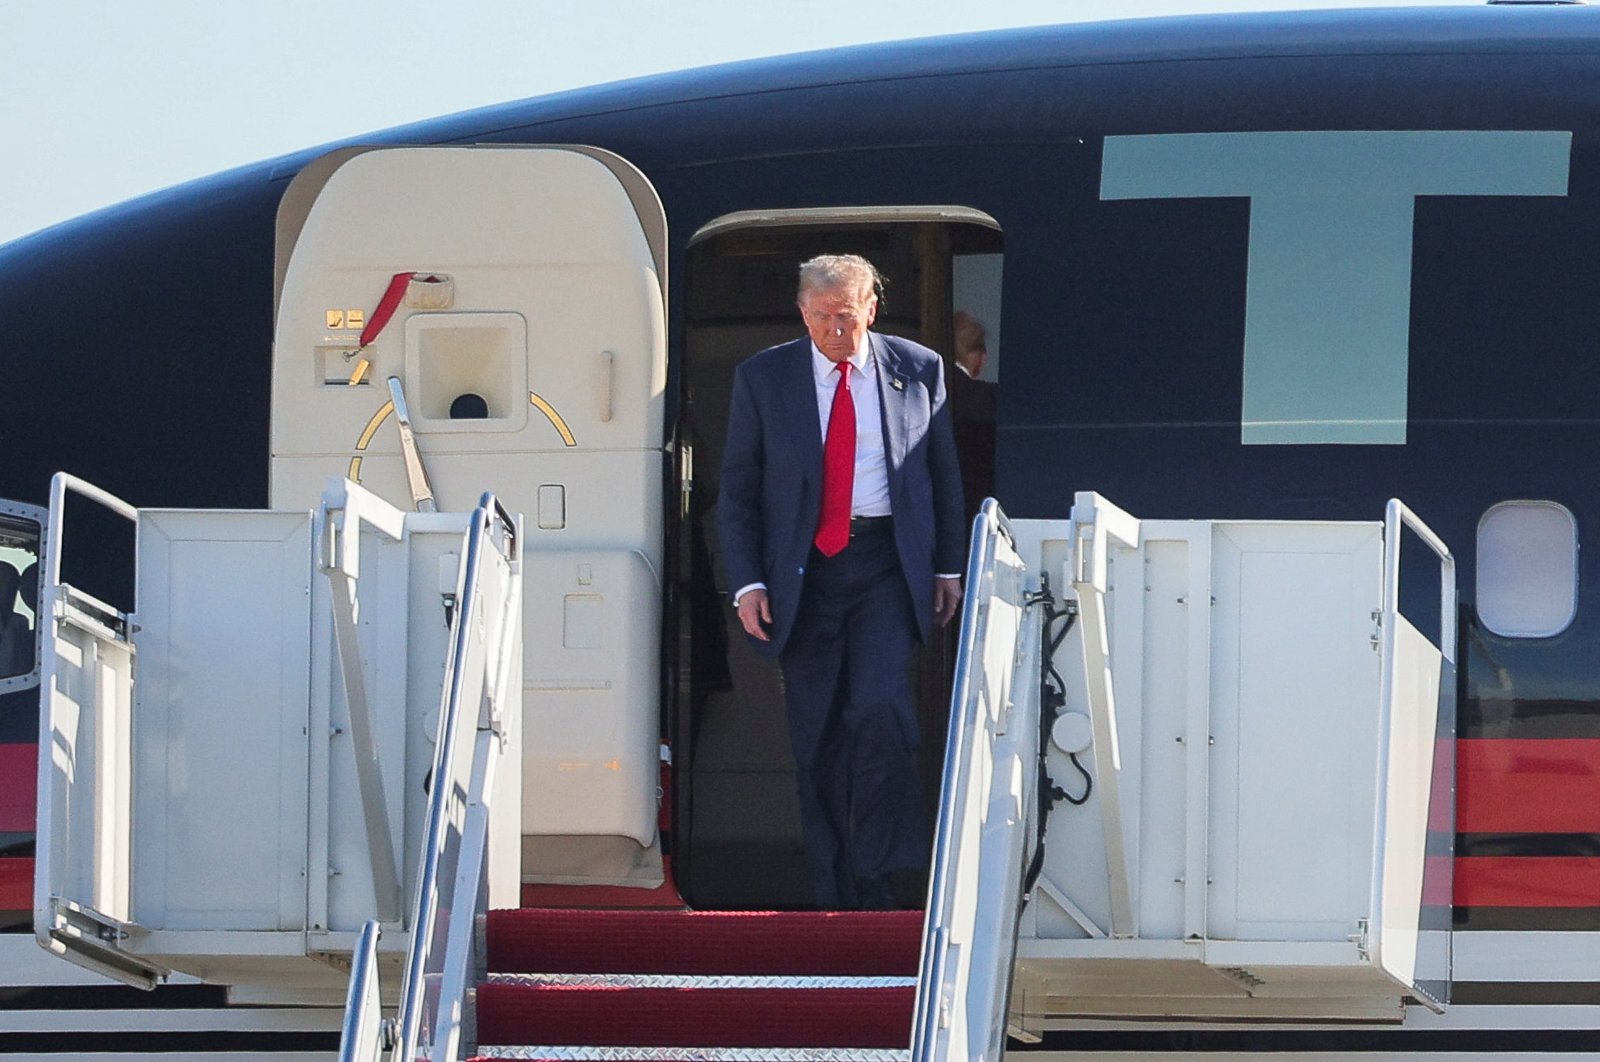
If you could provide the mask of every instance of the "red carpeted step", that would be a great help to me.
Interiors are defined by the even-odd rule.
[[[829,989],[707,989],[593,988],[484,984],[477,994],[478,1042],[482,1045],[559,1045],[701,1047],[840,1047],[904,1049],[909,1043],[915,989],[911,987]]]
[[[488,969],[493,972],[639,974],[657,973],[798,976],[916,976],[923,920],[922,911],[848,912],[765,912],[530,909],[490,911],[487,931]]]

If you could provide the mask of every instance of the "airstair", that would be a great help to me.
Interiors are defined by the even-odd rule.
[[[1030,1040],[1068,1019],[1176,1017],[1241,1022],[1323,1021],[1403,1023],[1408,1005],[1440,1010],[1448,1001],[1454,626],[1453,562],[1444,544],[1398,501],[1379,523],[1138,521],[1092,493],[1078,495],[1070,522],[1009,522],[991,502],[975,525],[929,908],[920,913],[763,914],[672,911],[496,911],[486,919],[488,966],[475,995],[479,1057],[592,1059],[998,1059],[1009,1036]],[[1401,611],[1400,555],[1410,538],[1430,570],[1407,576],[1438,586],[1431,640]]]
[[[999,1058],[1007,1033],[1024,1041],[1080,1019],[1401,1023],[1411,1005],[1442,1011],[1449,998],[1456,631],[1454,562],[1445,544],[1399,501],[1389,502],[1383,522],[1140,521],[1094,493],[1077,494],[1070,521],[1007,521],[991,501],[976,524],[913,1043],[913,1058]]]
[[[518,756],[501,753],[519,746],[521,550],[517,526],[489,494],[472,513],[402,513],[347,481],[330,481],[318,510],[296,511],[137,510],[92,485],[59,473],[53,482],[41,612],[48,624],[43,662],[35,929],[42,946],[89,969],[137,987],[154,988],[175,972],[234,988],[234,1002],[321,1004],[344,998],[351,954],[385,936],[384,962],[396,968],[417,926],[433,928],[421,968],[405,970],[409,984],[430,974],[441,919],[440,884],[513,903],[518,885]],[[135,608],[125,612],[61,579],[69,495],[131,521],[137,542]]]
[[[715,912],[523,910],[491,912],[486,919],[487,969],[475,993],[478,1056],[510,1058],[998,1058],[1008,1032],[1025,1037],[1064,1016],[1178,1014],[1245,1020],[1402,1020],[1407,1003],[1442,1007],[1448,988],[1448,910],[1425,854],[1449,843],[1450,653],[1425,639],[1399,611],[1398,565],[1401,530],[1409,525],[1440,560],[1438,642],[1449,647],[1453,594],[1448,551],[1397,502],[1383,524],[1142,523],[1085,494],[1067,525],[1009,525],[993,507],[980,519],[971,566],[934,880],[917,978],[909,977],[920,914],[732,914]],[[1298,920],[1244,931],[1205,910],[1201,932],[1174,940],[1154,900],[1118,904],[1118,887],[1138,897],[1155,857],[1119,858],[1106,821],[1149,835],[1162,823],[1093,800],[1095,778],[1104,803],[1195,784],[1191,773],[1216,761],[1214,733],[1189,769],[1160,780],[1142,776],[1144,733],[1157,727],[1159,682],[1129,687],[1118,659],[1162,664],[1144,625],[1192,593],[1205,605],[1205,622],[1227,630],[1256,605],[1249,582],[1265,557],[1271,598],[1293,602],[1293,614],[1268,617],[1272,661],[1242,633],[1202,640],[1189,665],[1212,662],[1218,640],[1236,669],[1197,706],[1175,696],[1185,719],[1208,712],[1218,732],[1251,704],[1236,693],[1267,662],[1304,682],[1319,658],[1360,665],[1339,695],[1350,746],[1370,741],[1369,756],[1333,788],[1370,791],[1375,821],[1324,841],[1336,850],[1310,868],[1258,836],[1246,838],[1271,864],[1264,869],[1229,850],[1235,871],[1313,883],[1279,899]],[[1277,801],[1327,804],[1338,794],[1302,783],[1307,766],[1278,735],[1275,764],[1219,762],[1229,788],[1289,778]],[[1324,865],[1353,863],[1362,889],[1318,890],[1316,873]],[[1059,562],[1070,591],[1055,599],[1044,575],[1031,575],[1023,553]],[[1139,846],[1178,859],[1217,835],[1204,821],[1174,852]],[[1306,728],[1305,711],[1285,698],[1281,727]],[[1083,790],[1058,792],[1054,771],[1070,765]],[[1334,758],[1342,753],[1325,734],[1300,746]],[[1117,567],[1134,573],[1134,594],[1115,597]],[[1249,896],[1231,895],[1219,910],[1253,913]],[[1243,833],[1260,828],[1220,814],[1221,825]],[[1076,844],[1077,834],[1097,831],[1100,844]],[[1087,865],[1079,880],[1058,868]],[[1041,981],[1054,995],[1029,995]]]
[[[975,523],[929,904],[924,912],[718,912],[520,908],[516,682],[522,661],[519,526],[488,494],[472,514],[402,513],[347,481],[330,481],[318,509],[301,513],[139,510],[64,474],[54,483],[43,587],[53,649],[45,656],[37,929],[41,944],[81,965],[146,988],[177,972],[233,987],[235,1002],[346,1002],[343,1058],[912,1059],[999,1058],[1008,1036],[1031,1039],[1070,1019],[1176,1017],[1198,1020],[1403,1022],[1407,1007],[1448,1003],[1455,612],[1452,560],[1441,542],[1398,501],[1380,523],[1140,521],[1093,494],[1079,494],[1070,521],[1008,521],[991,502]],[[124,613],[59,578],[68,494],[106,507],[137,525],[137,609]],[[1401,610],[1400,542],[1411,536],[1434,566],[1438,611],[1430,638]]]

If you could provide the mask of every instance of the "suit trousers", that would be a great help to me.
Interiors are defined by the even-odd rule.
[[[822,908],[858,906],[856,879],[880,878],[895,870],[925,868],[930,844],[915,756],[919,740],[909,669],[918,633],[911,597],[901,570],[892,525],[887,519],[853,535],[846,548],[831,558],[811,550],[795,625],[781,659],[804,837],[813,868],[815,901]]]

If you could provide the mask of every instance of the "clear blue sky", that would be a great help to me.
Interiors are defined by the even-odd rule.
[[[740,59],[858,43],[1005,27],[1199,11],[1368,6],[1359,0],[869,0],[847,5],[785,0],[349,0],[0,0],[0,151],[0,243],[113,202],[231,167],[340,138],[464,109],[628,77]]]

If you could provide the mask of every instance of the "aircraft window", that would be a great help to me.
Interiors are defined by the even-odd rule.
[[[29,685],[36,666],[35,657],[38,589],[40,526],[36,521],[0,512],[0,691]]]
[[[1525,638],[1548,637],[1563,632],[1576,615],[1578,538],[1575,516],[1564,506],[1549,500],[1513,500],[1491,505],[1480,521],[1477,534],[1476,601],[1479,619],[1488,630],[1500,636]]]

